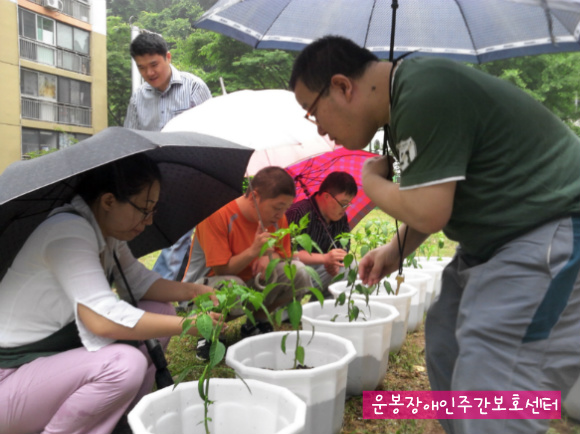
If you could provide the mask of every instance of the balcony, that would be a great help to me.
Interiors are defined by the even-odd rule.
[[[86,75],[90,75],[90,58],[79,54],[50,45],[22,37],[20,37],[20,56],[21,58],[53,66],[63,69],[79,73]]]
[[[92,127],[91,112],[90,108],[75,106],[37,99],[21,97],[22,109],[22,118],[44,121],[61,124],[89,127]]]
[[[62,0],[62,9],[60,12],[67,15],[85,22],[89,24],[90,18],[90,4],[88,1],[74,0]],[[28,0],[34,3],[44,6],[43,0]]]

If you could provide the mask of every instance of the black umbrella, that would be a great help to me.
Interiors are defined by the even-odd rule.
[[[191,132],[177,132],[165,133],[131,130],[119,127],[111,127],[69,148],[31,160],[13,163],[0,176],[0,279],[2,279],[23,244],[31,233],[46,217],[51,210],[71,200],[80,174],[113,161],[145,151],[159,166],[162,173],[162,189],[158,212],[150,226],[129,244],[134,255],[138,257],[171,245],[185,233],[205,218],[242,193],[242,184],[248,162],[253,150],[222,139]]]

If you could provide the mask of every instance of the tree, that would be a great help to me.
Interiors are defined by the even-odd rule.
[[[108,126],[122,126],[131,94],[131,61],[129,53],[129,48],[131,37],[130,25],[124,21],[121,17],[113,16],[107,17],[107,65],[108,83],[107,87],[108,95]]]
[[[573,122],[580,119],[580,111],[575,102],[580,89],[580,53],[576,52],[514,58],[478,65],[477,68],[496,76],[509,81],[521,88],[543,104],[550,110],[579,133],[578,127],[574,127]]]
[[[214,90],[220,89],[219,78],[222,77],[229,92],[241,89],[252,89],[287,88],[293,62],[295,57],[295,53],[279,50],[254,50],[249,46],[233,39],[216,33],[202,30],[195,30],[187,39],[178,44],[177,49],[179,53],[178,61],[181,67],[198,75]]]

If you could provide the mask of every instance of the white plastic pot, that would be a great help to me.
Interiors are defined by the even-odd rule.
[[[406,338],[411,301],[412,297],[416,295],[418,291],[415,287],[407,283],[402,283],[398,295],[392,294],[388,294],[381,284],[377,295],[375,290],[369,297],[369,301],[374,301],[394,306],[399,312],[399,316],[393,321],[390,350],[392,352],[398,352],[401,348]],[[329,285],[329,292],[336,298],[348,289],[347,282],[342,281]],[[365,300],[365,297],[361,294],[353,294],[353,299]],[[355,282],[360,284],[360,281]]]
[[[453,257],[438,257],[432,256],[428,259],[425,257],[416,257],[420,264],[427,263],[435,264],[443,268],[443,269],[452,261]],[[439,295],[441,291],[441,275],[440,278],[435,280],[434,284],[434,288],[433,295],[431,301],[431,305],[436,300]]]
[[[425,296],[423,306],[423,310],[420,315],[422,321],[423,315],[429,308],[434,298],[435,286],[435,281],[440,281],[443,268],[438,265],[427,262],[423,263],[419,263],[419,268],[409,267],[404,267],[403,272],[405,276],[405,281],[411,284],[411,279],[418,275],[423,277],[426,276],[429,278],[426,284],[425,291]]]
[[[356,351],[350,340],[331,334],[317,331],[314,335],[306,331],[300,331],[300,341],[305,350],[305,364],[309,369],[292,369],[297,335],[296,331],[286,332],[282,331],[246,338],[227,349],[226,364],[234,369],[238,375],[244,379],[253,379],[288,388],[304,401],[307,406],[304,434],[338,434],[342,428],[346,391],[348,364],[356,357]],[[281,349],[282,337],[288,335],[286,342],[286,354]]]
[[[563,401],[563,407],[567,414],[567,415],[576,420],[580,422],[580,377],[572,387],[570,391]]]
[[[426,303],[427,292],[433,289],[433,279],[429,274],[418,271],[411,271],[406,268],[404,270],[405,283],[409,284],[417,288],[417,293],[412,297],[409,312],[408,326],[407,331],[408,333],[416,331],[420,327],[423,322]],[[393,289],[396,289],[397,283],[396,279],[393,276],[387,279],[390,283]]]
[[[240,379],[228,379],[214,378],[210,380],[209,396],[213,403],[209,408],[209,426],[211,434],[295,434],[303,432],[306,419],[306,405],[302,400],[286,388],[253,380],[246,381],[248,388]],[[168,387],[144,396],[128,415],[128,421],[133,434],[205,434],[204,421],[204,405],[198,393],[198,381],[181,383],[176,388]]]
[[[342,306],[335,306],[335,300],[325,300],[323,306],[318,302],[312,302],[303,306],[302,325],[303,330],[313,330],[317,332],[327,332],[346,338],[352,342],[356,350],[356,358],[349,364],[347,384],[347,396],[362,395],[363,390],[373,390],[382,382],[387,371],[393,321],[400,314],[394,306],[372,301],[367,305],[363,300],[355,300],[355,304],[360,310],[358,319],[352,322],[348,320],[346,304]]]

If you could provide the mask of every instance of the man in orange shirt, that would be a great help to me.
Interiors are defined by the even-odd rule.
[[[266,284],[262,279],[269,261],[276,258],[288,258],[291,254],[290,238],[286,237],[283,242],[283,247],[270,252],[266,255],[260,257],[260,252],[264,243],[276,229],[289,227],[285,213],[295,199],[295,183],[283,168],[270,166],[260,170],[251,181],[251,188],[242,196],[229,203],[197,225],[191,250],[190,261],[184,281],[202,281],[209,286],[213,286],[224,280],[235,280],[239,283],[259,290]],[[292,301],[292,292],[281,261],[277,266],[271,278],[282,285],[276,286],[263,301],[271,313]],[[264,312],[259,311],[255,313],[256,325],[246,322],[240,330],[243,337],[266,333],[272,330]],[[301,290],[313,286],[302,262],[294,261],[298,268],[295,283],[296,289]],[[202,358],[202,350],[204,343],[198,344],[198,357]]]

